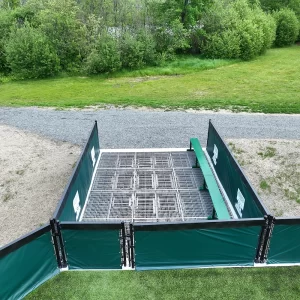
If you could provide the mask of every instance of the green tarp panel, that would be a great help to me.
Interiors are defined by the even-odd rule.
[[[67,262],[70,269],[121,269],[121,260],[119,236],[119,230],[75,230],[63,229],[62,232],[65,243],[65,248],[67,255]]]
[[[243,173],[227,147],[213,126],[211,122],[209,124],[207,147],[206,149],[211,159],[212,164],[221,183],[227,195],[238,218],[260,218],[268,214],[268,213],[264,207]]]
[[[15,299],[22,299],[27,294],[44,282],[60,272],[59,271],[54,253],[49,226],[47,226],[7,246],[0,251],[0,300]],[[48,230],[48,232],[43,231]]]
[[[93,174],[99,155],[100,150],[99,145],[98,131],[96,122],[91,133],[88,141],[83,151],[80,159],[68,185],[57,209],[53,217],[61,221],[78,221],[86,201],[87,194],[90,186]]]
[[[279,225],[275,223],[270,242],[270,251],[269,249],[267,264],[293,263],[300,263],[300,224],[286,225]]]
[[[135,261],[137,270],[164,269],[221,266],[253,266],[261,227],[259,226],[251,226],[253,227],[231,228],[201,229],[195,229],[164,231],[139,231],[135,226]]]
[[[191,144],[194,149],[198,162],[200,165],[205,181],[211,197],[214,207],[218,217],[218,219],[225,220],[231,219],[231,218],[228,212],[226,205],[220,192],[219,189],[212,172],[206,159],[205,155],[197,138],[191,138],[190,141]]]

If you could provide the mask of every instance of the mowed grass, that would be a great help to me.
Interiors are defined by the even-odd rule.
[[[271,49],[264,55],[254,60],[247,62],[208,60],[202,60],[196,57],[184,58],[161,67],[154,67],[131,72],[120,72],[109,78],[102,76],[87,77],[83,76],[57,78],[42,80],[18,81],[12,81],[0,84],[0,106],[46,106],[62,108],[109,104],[126,106],[130,105],[155,107],[209,109],[227,109],[241,111],[247,111],[271,113],[300,113],[300,46],[294,46],[289,48]]]
[[[262,299],[299,299],[300,291],[300,267],[277,267],[275,268],[247,268],[213,269],[184,270],[152,271],[135,272],[129,271],[94,271],[64,272],[45,283],[26,297],[27,300],[39,299],[66,299],[71,300],[80,299],[103,299],[107,300],[124,299],[136,300],[149,299],[162,299],[166,300],[185,299],[189,300],[194,299],[203,299],[207,300],[212,299],[253,299],[257,300]]]

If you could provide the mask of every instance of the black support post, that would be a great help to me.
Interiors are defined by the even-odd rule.
[[[65,268],[67,265],[67,260],[63,241],[59,223],[56,219],[51,219],[50,222],[51,232],[53,244],[55,252],[56,258],[58,265],[59,268]]]
[[[272,234],[272,233],[274,226],[274,217],[270,215],[266,215],[268,216],[265,216],[265,224],[266,225],[262,226],[260,234],[257,248],[256,252],[255,263],[264,263],[266,262],[269,249],[270,241]]]
[[[134,235],[133,230],[133,224],[130,224],[130,242],[131,246],[130,249],[131,255],[130,253],[131,259],[131,267],[134,268],[135,268],[135,263],[134,248],[134,240],[133,233]]]
[[[125,228],[125,224],[123,221],[122,223],[121,235],[122,241],[122,248],[123,256],[122,254],[123,262],[123,266],[127,267],[126,266],[126,239]]]

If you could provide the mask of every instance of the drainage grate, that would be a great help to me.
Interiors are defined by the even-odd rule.
[[[99,162],[85,210],[83,214],[82,221],[122,221],[149,222],[182,221],[193,219],[203,219],[212,214],[213,206],[209,193],[206,191],[199,191],[199,187],[203,185],[203,175],[200,168],[192,168],[195,161],[195,155],[193,152],[183,151],[181,152],[138,152],[102,153]]]

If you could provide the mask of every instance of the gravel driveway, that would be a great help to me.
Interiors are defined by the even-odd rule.
[[[211,118],[223,137],[227,138],[300,139],[300,115],[273,115],[237,113],[194,113],[179,111],[172,111],[168,112],[148,110],[119,110],[115,109],[99,110],[62,110],[31,108],[0,108],[0,123],[9,125],[28,130],[56,140],[65,141],[75,144],[83,144],[86,139],[94,120],[98,120],[101,148],[135,148],[168,147],[186,147],[191,136],[198,137],[203,145],[206,141],[208,121]]]

